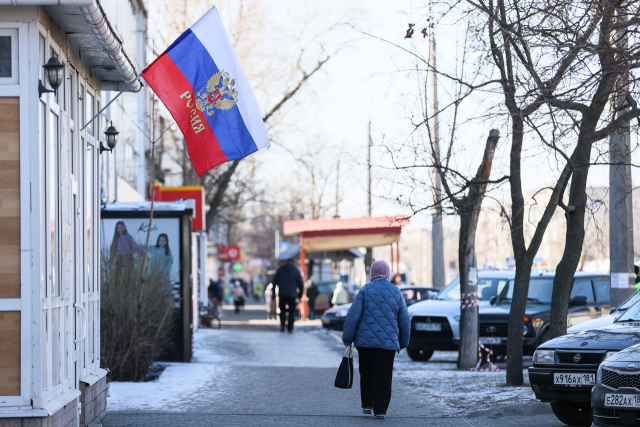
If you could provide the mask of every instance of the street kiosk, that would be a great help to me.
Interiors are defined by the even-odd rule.
[[[194,290],[190,279],[192,274],[191,250],[192,244],[192,217],[194,209],[194,203],[190,200],[171,202],[154,202],[150,241],[155,242],[160,236],[164,235],[173,257],[170,269],[172,288],[175,300],[174,318],[174,337],[173,344],[162,358],[168,361],[190,362],[192,357],[193,311],[192,303]],[[127,232],[137,244],[141,245],[146,242],[149,225],[151,202],[116,203],[104,204],[101,211],[101,233],[102,251],[108,251],[111,244],[117,233],[116,229],[119,223],[126,227]]]

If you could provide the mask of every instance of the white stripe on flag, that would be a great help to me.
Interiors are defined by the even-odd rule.
[[[231,78],[236,80],[235,87],[239,94],[238,108],[246,126],[254,140],[258,149],[269,148],[270,144],[265,126],[256,99],[229,40],[215,5],[190,28],[206,49],[219,69],[230,73]]]

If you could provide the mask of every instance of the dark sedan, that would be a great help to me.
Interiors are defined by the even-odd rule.
[[[636,302],[610,326],[598,328],[556,338],[539,346],[533,356],[533,367],[529,368],[529,380],[537,399],[550,403],[554,413],[560,421],[568,425],[577,426],[591,423],[591,391],[596,382],[596,377],[599,365],[617,352],[640,342],[640,314],[640,302]],[[634,320],[638,316],[638,321]]]
[[[597,372],[596,383],[591,394],[591,402],[593,418],[593,426],[599,427],[604,426],[639,426],[640,412],[640,345],[635,345],[613,355],[601,364]],[[635,316],[639,321],[640,316]]]

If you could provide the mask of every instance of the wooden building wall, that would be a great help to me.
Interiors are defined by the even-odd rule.
[[[20,270],[20,203],[19,158],[19,97],[5,97],[0,99],[0,298],[21,298]],[[14,311],[0,312],[0,395],[20,395],[20,312]]]

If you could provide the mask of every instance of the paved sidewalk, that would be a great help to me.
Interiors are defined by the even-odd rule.
[[[359,382],[356,357],[356,375],[352,391],[333,388],[333,382],[344,348],[336,335],[314,326],[297,327],[294,334],[278,333],[278,325],[260,326],[248,322],[264,314],[255,308],[241,313],[238,320],[247,322],[218,330],[201,330],[195,336],[195,355],[192,364],[169,364],[159,380],[146,383],[110,383],[108,414],[102,425],[106,427],[135,426],[268,426],[348,426],[380,425],[380,421],[360,415]],[[451,361],[436,361],[425,364],[410,362],[404,353],[397,358],[391,405],[383,425],[398,426],[558,427],[564,425],[555,419],[546,406],[541,404],[536,416],[524,416],[506,406],[504,412],[475,413],[472,418],[463,418],[469,411],[464,392],[459,395],[460,405],[451,405],[451,399],[437,399],[440,384],[433,379],[439,374],[449,378],[456,373],[450,370]],[[226,318],[236,319],[234,313],[225,312]],[[443,353],[440,357],[447,359],[450,355]]]

